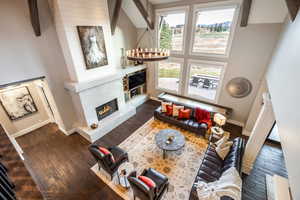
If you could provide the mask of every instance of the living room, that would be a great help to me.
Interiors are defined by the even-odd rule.
[[[3,29],[0,34],[2,70],[0,84],[1,189],[0,194],[2,199],[193,199],[300,199],[297,186],[300,179],[297,164],[298,140],[297,132],[299,117],[295,110],[299,97],[296,92],[299,62],[296,58],[299,50],[299,1],[295,0],[195,0],[80,0],[76,1],[58,0],[35,0],[23,1],[11,0],[2,2],[0,16]]]

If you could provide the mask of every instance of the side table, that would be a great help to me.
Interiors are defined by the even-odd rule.
[[[133,171],[134,171],[134,167],[130,162],[126,162],[124,163],[118,168],[118,172],[117,172],[119,176],[119,183],[122,187],[127,188],[131,187],[130,186],[129,182],[127,178],[129,174]]]

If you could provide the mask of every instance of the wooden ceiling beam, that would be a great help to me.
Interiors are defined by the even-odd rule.
[[[149,28],[152,30],[154,29],[154,25],[153,20],[151,20],[147,11],[140,0],[133,0],[138,9],[146,22]]]
[[[122,0],[116,0],[116,1],[113,11],[111,23],[111,27],[112,35],[114,35],[117,24],[119,17],[122,4]]]
[[[252,4],[252,0],[244,0],[242,6],[242,12],[241,27],[246,27],[248,24],[249,17]]]
[[[289,14],[290,16],[292,21],[294,21],[296,18],[299,10],[300,4],[300,0],[285,0],[288,8]]]
[[[28,0],[28,4],[29,8],[30,16],[31,23],[35,34],[37,37],[41,36],[41,32],[39,16],[37,0]]]

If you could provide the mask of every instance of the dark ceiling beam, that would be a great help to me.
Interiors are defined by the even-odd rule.
[[[252,3],[252,0],[244,0],[242,6],[242,12],[241,27],[246,27],[248,24],[249,17]]]
[[[292,21],[294,21],[297,16],[299,10],[300,4],[300,0],[285,0],[288,8],[289,14],[291,18]]]
[[[40,36],[41,36],[40,22],[39,18],[39,14],[38,9],[37,0],[28,0],[29,11],[30,13],[30,18],[31,22],[34,32],[37,37]]]
[[[119,17],[122,4],[122,0],[116,0],[116,2],[113,10],[111,23],[111,27],[112,35],[114,35],[117,24]]]
[[[146,22],[149,28],[152,30],[154,29],[154,25],[153,20],[151,20],[147,11],[140,0],[133,0],[138,9]]]

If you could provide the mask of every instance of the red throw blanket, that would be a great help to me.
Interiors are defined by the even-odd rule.
[[[209,129],[212,125],[211,116],[210,117],[210,112],[209,112],[205,110],[200,108],[196,108],[195,111],[195,116],[196,120],[200,123],[206,123]]]

